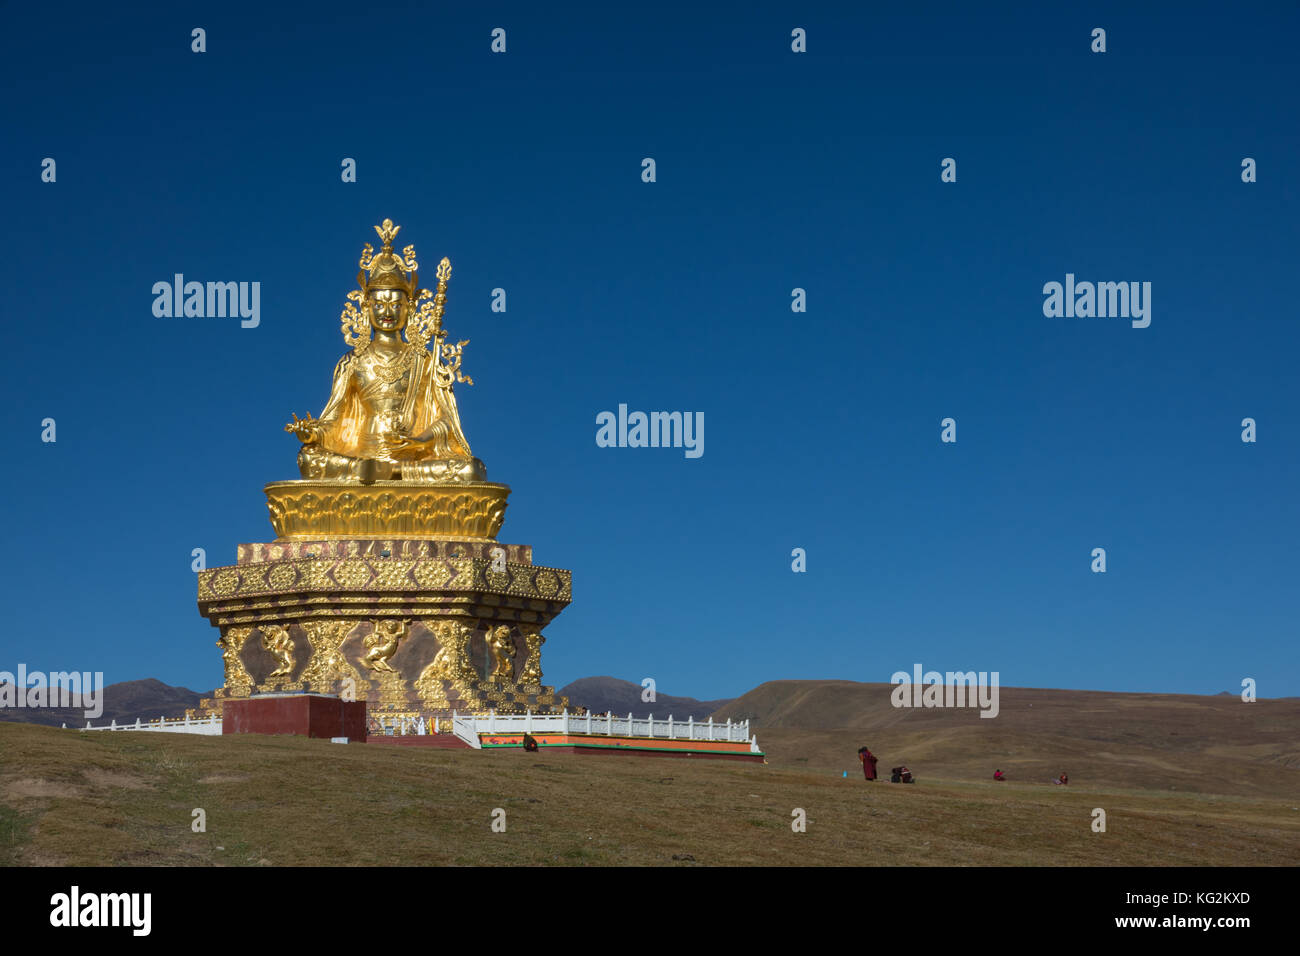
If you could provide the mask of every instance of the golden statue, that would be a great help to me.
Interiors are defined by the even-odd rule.
[[[488,679],[492,682],[502,682],[509,683],[513,681],[513,659],[515,647],[510,637],[510,626],[502,624],[490,629],[487,634],[486,645],[494,662],[494,666]]]
[[[365,482],[396,480],[415,482],[478,482],[487,478],[483,464],[473,456],[461,425],[452,388],[455,381],[473,385],[472,379],[460,373],[461,353],[468,340],[446,345],[442,320],[451,265],[446,257],[439,263],[437,292],[419,288],[414,246],[407,245],[399,256],[391,245],[401,227],[386,219],[375,229],[383,244],[377,256],[369,242],[364,246],[357,278],[360,290],[351,292],[342,315],[344,340],[354,349],[337,363],[329,399],[319,418],[294,419],[284,426],[304,443],[297,460],[303,479],[358,479]]]
[[[295,644],[286,627],[281,625],[265,624],[261,626],[263,647],[275,657],[278,666],[268,675],[268,679],[287,676],[291,673],[295,664],[293,654]]]
[[[385,715],[509,712],[557,713],[568,704],[541,681],[541,632],[572,600],[570,571],[533,565],[531,547],[497,544],[511,488],[488,480],[464,433],[453,388],[473,381],[460,370],[465,340],[451,344],[442,325],[452,264],[440,260],[435,291],[421,288],[414,246],[394,247],[401,228],[386,218],[375,229],[383,247],[365,245],[341,317],[348,353],[336,363],[328,399],[318,417],[294,418],[285,428],[298,439],[299,476],[264,486],[275,540],[240,546],[237,564],[197,572],[199,610],[221,631],[225,684],[204,711],[219,711],[230,697],[265,691],[345,692]],[[272,674],[255,681],[241,659],[256,628],[263,634],[256,670]],[[476,640],[488,631],[483,652]]]
[[[397,620],[376,621],[373,633],[364,637],[364,645],[368,650],[362,661],[363,665],[371,670],[396,673],[389,660],[396,651],[401,640],[407,636],[407,624]]]

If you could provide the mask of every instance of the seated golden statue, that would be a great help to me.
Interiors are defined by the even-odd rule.
[[[384,245],[377,256],[368,242],[364,247],[357,280],[361,290],[352,292],[342,315],[344,340],[354,349],[337,363],[329,399],[319,418],[294,419],[284,427],[304,442],[297,460],[303,479],[356,479],[362,481],[465,482],[486,480],[484,465],[473,456],[461,426],[452,389],[454,382],[474,383],[460,372],[461,352],[467,341],[447,345],[441,323],[451,266],[445,257],[439,265],[437,294],[419,288],[414,246],[407,246],[399,257],[391,245],[400,228],[387,219],[375,228]]]

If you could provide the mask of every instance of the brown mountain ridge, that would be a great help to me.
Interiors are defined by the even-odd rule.
[[[211,692],[203,695],[183,687],[172,686],[158,680],[150,678],[106,685],[103,689],[103,714],[89,720],[95,726],[107,725],[115,719],[118,723],[133,722],[137,719],[150,720],[163,716],[171,718],[184,716],[186,709],[197,707],[201,696],[211,696]],[[85,727],[87,720],[83,707],[30,709],[25,707],[0,708],[0,720],[29,723],[58,727],[66,723],[68,727]]]

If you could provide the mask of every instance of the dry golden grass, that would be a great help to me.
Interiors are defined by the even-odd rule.
[[[856,749],[865,744],[879,757],[881,770],[905,762],[923,782],[935,778],[984,783],[998,767],[1009,773],[1013,784],[1042,784],[1066,770],[1073,786],[1225,794],[1254,799],[1294,799],[1300,795],[1300,700],[1262,700],[1248,705],[1236,697],[1118,693],[1001,687],[999,716],[982,719],[976,709],[944,708],[922,709],[892,707],[892,685],[833,681],[772,681],[726,705],[715,717],[752,718],[761,745],[779,766],[857,771]]]
[[[445,751],[360,745],[343,746],[301,738],[245,736],[220,738],[144,733],[88,733],[0,723],[0,862],[54,865],[807,865],[1294,864],[1300,857],[1300,813],[1286,800],[1033,784],[926,779],[912,787],[862,782],[859,775],[715,761],[549,753]],[[1108,833],[1091,832],[1092,808],[1107,809]],[[791,832],[791,810],[807,810],[807,833]],[[207,833],[191,832],[192,809],[207,813]],[[506,809],[507,832],[491,832],[492,811]]]

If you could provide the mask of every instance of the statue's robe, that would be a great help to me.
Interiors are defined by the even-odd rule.
[[[330,397],[318,420],[323,435],[317,444],[304,446],[299,462],[304,478],[357,477],[359,462],[368,459],[399,464],[403,478],[426,479],[478,477],[477,473],[467,474],[457,464],[472,462],[481,467],[474,458],[460,424],[456,402],[449,381],[440,380],[436,358],[423,347],[408,345],[414,354],[410,367],[395,382],[389,383],[376,379],[363,387],[356,372],[360,357],[355,351],[342,357],[335,368]],[[420,442],[431,442],[430,446],[409,457],[391,454],[382,440],[401,424],[401,432]],[[437,462],[437,467],[421,464]]]

